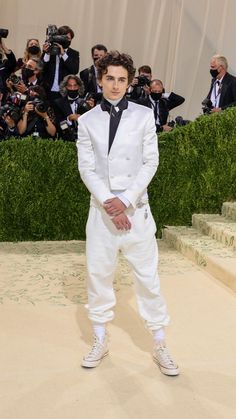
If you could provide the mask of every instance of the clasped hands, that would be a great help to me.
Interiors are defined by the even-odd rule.
[[[103,205],[103,206],[108,215],[111,216],[112,221],[118,230],[130,230],[131,228],[131,224],[127,216],[124,212],[126,208],[125,204],[117,197],[106,200]]]

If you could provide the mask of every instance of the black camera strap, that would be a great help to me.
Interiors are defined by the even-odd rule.
[[[37,114],[36,116],[34,116],[32,120],[29,121],[29,123],[27,123],[26,133],[29,134],[30,134],[30,132],[35,125],[38,119],[38,118]]]

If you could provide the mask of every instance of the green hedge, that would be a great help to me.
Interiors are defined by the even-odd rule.
[[[12,139],[0,143],[0,241],[57,240],[85,239],[85,226],[89,203],[89,194],[80,179],[77,167],[77,157],[75,144],[58,141],[28,138],[20,140]],[[190,224],[192,212],[219,212],[223,201],[236,199],[236,108],[231,108],[218,115],[202,116],[195,121],[184,127],[175,129],[171,133],[161,134],[159,139],[160,159],[160,165],[156,175],[149,188],[149,193],[152,210],[160,232],[163,225],[173,225]]]

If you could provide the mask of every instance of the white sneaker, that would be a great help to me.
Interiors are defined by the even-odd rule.
[[[82,367],[91,368],[98,366],[102,360],[108,353],[107,340],[107,336],[105,336],[105,338],[103,342],[100,341],[96,335],[94,335],[94,342],[90,352],[83,358],[81,365]]]
[[[160,342],[162,343],[156,343],[154,347],[153,358],[159,367],[161,372],[166,375],[173,376],[175,376],[179,374],[179,368],[178,366],[171,357],[171,356],[164,342]]]

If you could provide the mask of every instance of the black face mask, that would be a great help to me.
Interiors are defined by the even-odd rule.
[[[31,78],[34,74],[34,70],[33,70],[29,68],[23,68],[22,70],[22,74],[23,78],[27,79]]]
[[[156,101],[160,99],[161,99],[162,95],[161,91],[160,93],[155,92],[151,92],[151,94],[150,94],[153,100]]]
[[[68,40],[66,39],[61,42],[57,42],[64,48],[62,49],[66,49],[70,46],[71,42],[68,38]]]
[[[67,94],[69,98],[74,99],[78,97],[79,95],[79,90],[77,89],[75,90],[67,89]]]
[[[36,45],[28,47],[28,52],[33,55],[37,55],[40,51],[40,48],[37,46]]]
[[[219,73],[217,69],[210,69],[210,73],[213,78],[216,78],[217,77]]]

